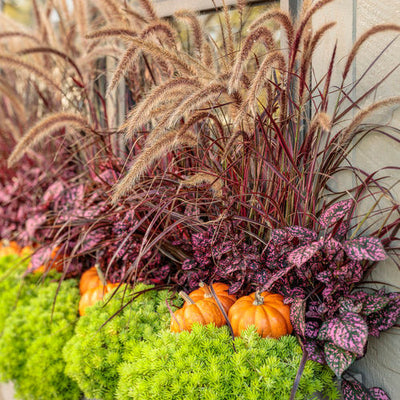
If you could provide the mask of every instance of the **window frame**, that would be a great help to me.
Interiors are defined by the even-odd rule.
[[[214,4],[213,0],[153,0],[153,4],[159,17],[168,17],[173,15],[178,10],[185,8],[200,12],[206,12],[215,11],[216,8]],[[294,16],[297,12],[297,5],[303,0],[280,0],[282,8],[288,10],[289,8]],[[267,0],[247,0],[248,4],[256,5],[271,2]],[[225,0],[226,6],[231,6],[236,4],[238,0]],[[222,6],[222,0],[216,0],[217,7],[219,10]],[[287,8],[284,3],[288,3]]]

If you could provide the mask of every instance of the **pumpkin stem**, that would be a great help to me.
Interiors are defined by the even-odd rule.
[[[256,291],[255,294],[255,299],[253,303],[253,305],[257,306],[260,305],[264,304],[264,300],[260,293],[260,291]]]
[[[201,288],[204,288],[204,292],[205,292],[204,298],[211,298],[213,297],[208,285],[203,282],[200,282],[199,285]]]
[[[100,280],[104,287],[105,286],[107,285],[107,282],[103,273],[101,269],[100,270],[100,265],[96,263],[95,266],[96,270]]]
[[[178,293],[181,298],[186,302],[189,304],[195,304],[195,302],[191,299],[189,295],[183,291],[181,291]]]

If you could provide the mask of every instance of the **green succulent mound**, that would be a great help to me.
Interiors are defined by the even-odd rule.
[[[66,373],[78,383],[86,397],[107,400],[114,400],[119,377],[118,367],[137,345],[141,341],[155,336],[159,331],[168,327],[170,322],[170,314],[165,301],[171,296],[167,291],[148,291],[134,300],[113,318],[108,321],[121,307],[122,301],[126,303],[135,292],[150,288],[139,284],[134,291],[127,289],[121,288],[108,303],[98,303],[92,307],[88,308],[86,315],[80,318],[75,330],[75,334],[64,348],[64,357],[67,363]]]
[[[7,256],[0,257],[0,337],[5,325],[5,322],[9,315],[16,306],[26,301],[33,295],[33,289],[32,285],[29,285],[26,280],[21,280],[20,277],[27,266],[28,261],[22,259],[15,255],[9,255]]]
[[[65,363],[62,357],[62,349],[66,341],[72,336],[77,315],[79,296],[76,281],[64,281],[59,288],[59,283],[51,280],[56,276],[53,272],[43,282],[38,283],[38,276],[31,276],[23,280],[16,274],[12,272],[0,282],[0,305],[6,304],[7,313],[2,311],[0,324],[3,328],[0,337],[0,378],[4,381],[12,380],[15,385],[17,397],[23,399],[42,400],[80,400],[81,392],[78,386],[64,374]],[[16,258],[13,262],[20,261]]]
[[[191,333],[185,332],[178,334],[165,331],[151,340],[142,342],[133,347],[120,367],[120,379],[115,397],[119,400],[133,399],[150,400],[169,400],[218,400],[229,399],[254,400],[258,399],[269,400],[278,400],[289,399],[291,390],[303,352],[294,336],[285,336],[278,340],[272,339],[262,339],[253,328],[249,328],[242,338],[235,338],[236,352],[234,351],[227,327],[217,328],[213,325],[205,326],[195,325]],[[323,392],[330,399],[338,399],[339,395],[333,380],[333,375],[329,369],[317,363],[307,361],[295,399],[315,399],[315,392]]]

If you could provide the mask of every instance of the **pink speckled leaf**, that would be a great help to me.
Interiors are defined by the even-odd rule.
[[[356,261],[367,260],[376,261],[380,261],[385,260],[387,256],[382,244],[379,239],[371,237],[360,237],[355,239],[351,240],[345,242],[343,247],[347,255],[352,259]]]
[[[343,399],[346,400],[371,400],[368,395],[367,391],[365,389],[359,382],[355,381],[351,381],[344,379],[342,381],[341,387],[343,395]]]
[[[368,315],[379,311],[385,307],[389,304],[390,300],[386,295],[382,295],[378,293],[376,294],[372,294],[368,296],[364,302],[363,313],[363,314]]]
[[[271,231],[271,242],[278,246],[279,246],[287,242],[288,234],[285,229],[276,229]]]
[[[308,358],[313,361],[317,362],[321,364],[326,364],[324,352],[321,346],[316,341],[312,340],[310,341],[305,341],[304,344],[304,348],[307,350],[308,354]]]
[[[375,387],[368,389],[363,386],[360,382],[343,379],[341,386],[344,400],[390,400],[389,396],[385,392],[382,388]]]
[[[243,283],[244,282],[240,281],[233,284],[229,287],[228,293],[230,294],[234,294],[238,292],[243,285]]]
[[[47,218],[45,214],[41,214],[43,215],[36,215],[26,220],[26,231],[29,237],[31,240],[34,236],[37,229],[45,222]]]
[[[61,181],[57,181],[48,187],[42,198],[44,205],[48,205],[55,199],[59,197],[64,190],[64,186]]]
[[[334,204],[324,211],[321,215],[319,219],[320,224],[325,228],[327,228],[346,216],[351,208],[353,204],[353,200],[344,200]]]
[[[303,246],[298,248],[290,253],[288,259],[289,262],[299,267],[312,258],[323,246],[324,243],[321,239],[320,241],[314,242],[308,245]]]
[[[332,343],[326,342],[324,348],[325,358],[326,362],[331,369],[336,375],[339,379],[344,371],[353,363],[356,358],[356,355],[335,345]]]
[[[319,338],[321,340],[327,340],[331,341],[336,345],[343,349],[361,356],[363,355],[368,336],[368,326],[362,317],[358,314],[349,311],[348,313],[324,322],[320,329]]]
[[[263,287],[263,288],[264,291],[268,291],[273,285],[273,284],[287,274],[288,272],[294,268],[294,267],[293,263],[291,266],[289,263],[289,265],[281,269],[277,272],[272,275],[268,280]]]
[[[374,387],[369,389],[369,393],[371,394],[373,400],[390,400],[390,399],[386,392],[382,389],[378,387]]]
[[[317,240],[317,233],[309,229],[299,226],[291,226],[286,229],[286,230],[289,234],[296,237],[300,240],[304,242],[311,242]]]
[[[294,329],[294,331],[298,334],[302,336],[305,336],[305,319],[306,303],[305,299],[297,298],[295,298],[291,304],[290,309],[290,320]]]

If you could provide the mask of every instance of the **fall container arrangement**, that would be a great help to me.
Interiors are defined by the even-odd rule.
[[[177,11],[171,19],[159,19],[150,0],[140,0],[135,7],[124,1],[74,1],[71,9],[63,1],[33,2],[35,24],[28,30],[0,13],[0,190],[1,244],[0,379],[13,381],[21,399],[95,398],[100,399],[313,399],[318,391],[330,399],[389,399],[383,388],[366,388],[352,377],[350,366],[366,354],[369,338],[393,327],[400,314],[400,294],[367,284],[373,269],[389,256],[397,264],[400,220],[392,183],[376,171],[368,172],[352,165],[347,157],[369,135],[380,134],[397,145],[400,141],[398,129],[369,122],[378,109],[390,110],[400,102],[398,97],[372,102],[370,96],[391,73],[354,100],[354,84],[348,84],[352,62],[372,35],[400,31],[397,25],[379,25],[360,36],[344,63],[339,86],[331,81],[336,67],[336,46],[326,52],[326,74],[317,82],[311,81],[313,54],[335,20],[313,32],[311,21],[331,0],[306,1],[297,21],[278,8],[249,8],[242,0],[232,10],[223,5],[217,16],[221,32],[212,36],[203,28],[201,17],[188,10]],[[351,184],[338,190],[333,183],[351,175]],[[114,119],[124,105],[128,113],[119,126]],[[29,262],[19,245],[31,245]],[[113,75],[106,80],[104,55]],[[372,57],[370,70],[382,54]],[[387,166],[388,176],[399,168]],[[38,348],[47,349],[40,359]]]

